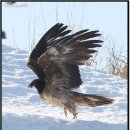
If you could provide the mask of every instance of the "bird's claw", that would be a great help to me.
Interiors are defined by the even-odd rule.
[[[65,107],[64,109],[64,113],[67,118],[67,111]]]
[[[73,115],[73,119],[77,119],[77,114],[79,113],[74,113]]]

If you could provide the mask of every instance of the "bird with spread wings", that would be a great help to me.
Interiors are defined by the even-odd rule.
[[[74,91],[75,88],[79,88],[82,83],[78,65],[84,65],[86,61],[87,60],[91,57],[93,56],[91,55],[97,51],[93,48],[100,47],[101,47],[101,40],[97,40],[96,37],[100,36],[99,31],[90,31],[87,29],[79,31],[73,34],[68,34],[72,31],[71,30],[67,30],[67,26],[66,26],[61,23],[58,23],[55,25],[46,32],[32,51],[29,58],[27,65],[37,76],[39,78],[34,80],[29,84],[29,87],[35,86],[39,94],[42,99],[47,101],[48,103],[63,107],[65,115],[67,116],[67,111],[68,111],[73,114],[73,118],[77,118],[77,113],[78,115],[77,108],[79,106],[93,106],[91,107],[99,106],[107,104],[111,104],[113,100],[109,98],[103,96],[91,94],[85,94]]]

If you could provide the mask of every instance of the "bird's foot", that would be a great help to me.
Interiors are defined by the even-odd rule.
[[[77,119],[77,114],[79,113],[74,113],[73,115],[73,119]]]
[[[65,107],[64,109],[64,113],[67,118],[67,111]]]

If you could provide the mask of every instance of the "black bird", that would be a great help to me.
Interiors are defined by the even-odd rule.
[[[65,115],[67,116],[67,110],[71,113],[73,114],[74,118],[76,118],[77,112],[76,110],[78,106],[93,106],[91,107],[99,106],[107,104],[111,104],[113,100],[109,98],[102,96],[91,94],[87,94],[79,93],[72,90],[79,87],[82,83],[81,79],[78,65],[84,65],[85,61],[92,57],[92,54],[96,52],[95,47],[101,47],[101,40],[93,39],[101,35],[98,31],[90,31],[87,29],[79,31],[73,34],[68,34],[72,31],[71,30],[67,30],[67,26],[65,26],[61,23],[58,23],[51,28],[50,28],[40,40],[31,53],[28,61],[27,66],[31,68],[33,72],[37,75],[38,79],[33,80],[29,85],[29,87],[35,86],[41,98],[47,100],[48,102],[49,103],[63,107]]]

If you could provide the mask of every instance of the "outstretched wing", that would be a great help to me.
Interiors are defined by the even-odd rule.
[[[43,80],[45,76],[44,75],[44,68],[40,66],[37,62],[39,57],[46,52],[48,47],[52,45],[52,42],[50,41],[53,41],[59,37],[62,37],[66,35],[70,32],[72,31],[70,30],[66,30],[67,28],[67,26],[65,26],[61,23],[58,23],[55,25],[46,32],[44,36],[43,36],[35,47],[32,51],[29,58],[27,65],[27,66],[31,68],[35,74],[39,77],[39,79]]]
[[[93,56],[91,55],[97,51],[92,48],[98,47],[102,47],[101,46],[99,43],[103,42],[100,40],[96,40],[95,37],[102,35],[97,32],[99,31],[92,31],[88,32],[88,30],[83,30],[76,33],[62,38],[57,40],[52,41],[53,46],[52,46],[43,54],[42,54],[38,60],[39,65],[43,67],[45,70],[45,72],[47,84],[46,86],[51,88],[53,89],[61,87],[63,88],[70,89],[77,88],[82,82],[80,78],[80,74],[79,72],[78,65],[83,65],[87,59],[88,59]],[[93,38],[95,39],[90,39]]]
[[[63,26],[63,25],[62,23],[58,23],[55,25],[47,31],[39,41],[35,47],[32,51],[30,55],[30,59],[34,61],[37,61],[40,56],[44,53],[46,52],[48,46],[50,46],[51,41],[53,41],[57,38],[63,36],[64,36],[72,31],[70,30],[66,30],[67,28],[67,26]]]

